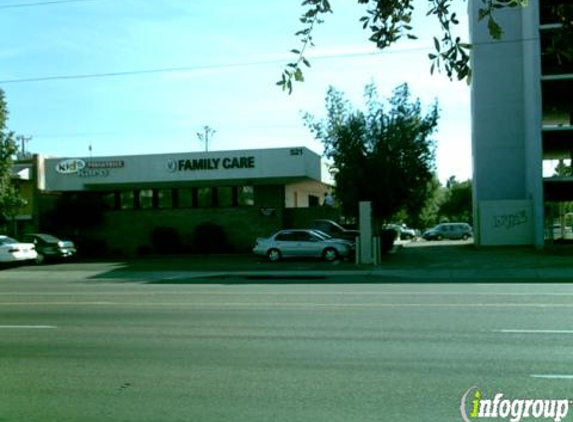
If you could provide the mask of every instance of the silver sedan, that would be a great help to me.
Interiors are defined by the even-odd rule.
[[[296,257],[312,257],[321,258],[330,262],[350,257],[354,252],[354,246],[352,242],[346,240],[331,238],[321,234],[313,230],[299,229],[291,229],[280,231],[267,238],[257,238],[253,251],[257,255],[265,256],[271,261],[277,261],[283,258]]]

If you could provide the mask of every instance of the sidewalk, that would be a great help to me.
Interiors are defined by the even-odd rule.
[[[539,280],[556,279],[573,281],[573,249],[567,246],[546,247],[541,250],[531,247],[475,247],[473,243],[449,242],[440,243],[419,241],[404,244],[395,254],[389,255],[375,271],[378,274],[400,277],[420,277],[427,276],[454,280],[458,278],[463,279],[473,278],[481,280],[494,279],[498,280],[506,278]]]
[[[351,262],[329,263],[318,260],[286,260],[276,263],[272,263],[249,254],[243,255],[198,255],[171,257],[151,257],[126,262],[120,272],[176,280],[199,278],[219,278],[240,277],[252,280],[261,279],[297,279],[310,278],[321,279],[335,277],[367,276],[380,278],[433,279],[448,280],[454,282],[458,279],[468,279],[500,281],[514,279],[534,281],[552,280],[573,281],[573,248],[565,246],[550,247],[540,250],[530,247],[486,247],[478,248],[468,242],[427,242],[422,241],[400,244],[393,253],[384,256],[380,265],[357,265]]]

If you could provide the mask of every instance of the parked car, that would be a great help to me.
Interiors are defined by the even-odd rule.
[[[36,262],[40,264],[49,261],[54,261],[64,259],[76,258],[77,252],[74,242],[67,240],[62,240],[50,234],[42,233],[32,233],[30,234],[26,234],[22,236],[22,240],[29,243],[32,243],[35,247],[37,254]]]
[[[354,246],[352,242],[342,239],[327,237],[323,234],[307,229],[289,229],[285,230],[281,230],[267,238],[257,238],[256,243],[253,249],[253,253],[257,255],[265,256],[271,261],[277,261],[283,258],[302,257],[308,257],[321,258],[330,262],[351,257],[354,252]]]
[[[319,230],[335,238],[348,240],[354,242],[359,235],[359,230],[350,230],[343,227],[339,224],[332,220],[324,219],[317,219],[312,222],[310,229]]]
[[[555,224],[552,226],[553,234],[553,239],[569,239],[573,238],[573,231],[571,226],[563,226],[563,227],[559,224]]]
[[[469,224],[465,223],[442,223],[429,230],[425,232],[422,236],[425,240],[459,239],[466,240],[473,236],[473,232],[472,228]]]
[[[37,252],[33,243],[22,243],[8,236],[0,235],[0,262],[4,263],[8,263],[26,261],[34,261],[37,257]]]
[[[397,232],[397,237],[402,240],[409,240],[416,239],[414,238],[418,237],[418,233],[415,230],[408,227],[404,224],[388,224],[383,228],[387,229],[391,229]]]

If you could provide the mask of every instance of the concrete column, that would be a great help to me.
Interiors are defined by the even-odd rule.
[[[359,264],[374,264],[373,255],[372,228],[372,209],[371,202],[367,201],[359,202],[359,230],[360,234],[358,251],[359,255],[358,260]]]

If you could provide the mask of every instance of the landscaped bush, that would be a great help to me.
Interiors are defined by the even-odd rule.
[[[65,238],[73,241],[76,247],[78,255],[83,258],[100,258],[109,256],[111,253],[110,249],[109,249],[105,240],[93,239],[88,237],[80,236],[65,236]]]
[[[222,226],[209,222],[198,224],[195,229],[193,235],[193,241],[194,251],[197,253],[203,253],[207,254],[216,253],[223,253],[230,252],[231,248],[229,244],[226,232]]]
[[[384,254],[388,253],[392,249],[394,242],[398,235],[397,231],[393,229],[381,229],[380,232],[380,245],[381,253]]]
[[[154,228],[151,234],[151,241],[154,251],[159,254],[180,253],[182,252],[182,244],[180,235],[174,227],[159,226]]]

